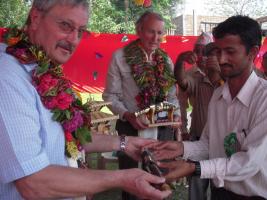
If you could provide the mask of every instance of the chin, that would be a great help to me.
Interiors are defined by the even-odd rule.
[[[69,57],[63,57],[65,58],[61,57],[55,57],[53,60],[58,64],[64,64],[71,58]]]
[[[71,57],[71,55],[69,54],[62,54],[64,55],[60,54],[62,55],[56,55],[54,60],[56,60],[58,64],[63,64],[67,62]]]

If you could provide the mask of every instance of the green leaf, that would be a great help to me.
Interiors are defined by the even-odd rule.
[[[49,68],[49,64],[47,63],[45,64],[44,64],[41,66],[37,67],[36,72],[38,75],[42,75],[43,73],[47,72],[47,71]]]
[[[71,88],[68,88],[64,91],[69,94],[73,94],[73,92]]]
[[[70,111],[68,110],[63,111],[65,112],[66,119],[69,120],[70,120],[72,116]]]
[[[75,133],[77,138],[78,138],[79,142],[80,140],[81,145],[83,145],[92,141],[91,134],[91,133],[88,127],[80,127],[82,128],[78,128]]]
[[[75,103],[76,105],[81,107],[82,105],[83,107],[82,101],[80,99],[76,98],[75,101]]]
[[[61,115],[61,111],[57,109],[56,109],[52,111],[53,113],[53,117],[51,118],[55,121],[61,121],[59,120]]]
[[[52,97],[57,96],[57,88],[53,88],[49,90],[45,95],[46,96],[54,96]]]

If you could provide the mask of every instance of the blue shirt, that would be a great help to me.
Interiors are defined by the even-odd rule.
[[[52,164],[66,166],[67,162],[64,154],[65,146],[64,132],[60,124],[52,120],[52,113],[44,107],[38,94],[31,82],[31,72],[37,64],[27,65],[20,64],[13,56],[7,54],[2,50],[0,53],[0,199],[5,200],[22,199],[15,186],[14,181],[20,178],[30,175],[39,171]]]

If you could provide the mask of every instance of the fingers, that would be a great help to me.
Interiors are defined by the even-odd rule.
[[[158,147],[164,142],[156,141],[152,143],[144,146],[144,148],[153,150],[153,151],[157,149],[158,149]]]
[[[167,170],[172,170],[177,167],[177,161],[173,161],[171,162],[157,162],[158,166],[162,168],[169,169]]]
[[[181,53],[179,56],[177,61],[181,62],[180,61],[189,63],[190,64],[195,64],[197,59],[197,57],[195,53],[191,51],[188,51]]]
[[[138,130],[146,129],[147,127],[147,125],[143,123],[136,117],[134,113],[127,112],[124,114],[124,118],[129,122],[130,122],[133,127]]]
[[[143,130],[149,127],[147,126],[149,125],[147,125],[143,123],[138,120],[137,119],[137,124],[138,130]]]
[[[185,59],[184,61],[188,62],[190,64],[195,64],[197,60],[197,58],[196,54],[192,52],[188,52],[187,54],[186,52]]]
[[[168,173],[164,176],[166,178],[166,182],[168,183],[178,180],[180,177],[178,173],[177,175],[177,171],[173,170],[175,171],[172,171]]]
[[[160,160],[171,159],[175,158],[175,156],[172,152],[162,151],[155,151],[157,152],[153,152],[153,156],[155,160]]]
[[[206,65],[207,69],[214,70],[218,70],[216,71],[220,70],[219,64],[216,56],[209,56],[207,60]]]
[[[161,191],[152,186],[153,185],[160,185],[164,183],[165,183],[165,178],[159,177],[146,173],[146,174],[145,180],[148,182],[144,182],[143,188],[145,188],[146,192],[146,199],[164,199],[168,197],[171,193],[171,190]]]

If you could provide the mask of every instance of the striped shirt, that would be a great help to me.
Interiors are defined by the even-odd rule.
[[[37,65],[22,65],[13,57],[7,54],[2,50],[0,53],[0,125],[0,200],[17,200],[22,199],[15,186],[13,181],[37,172],[52,164],[66,166],[67,162],[64,154],[65,146],[65,142],[63,130],[60,124],[52,120],[52,113],[44,107],[36,90],[31,83],[31,71]]]

